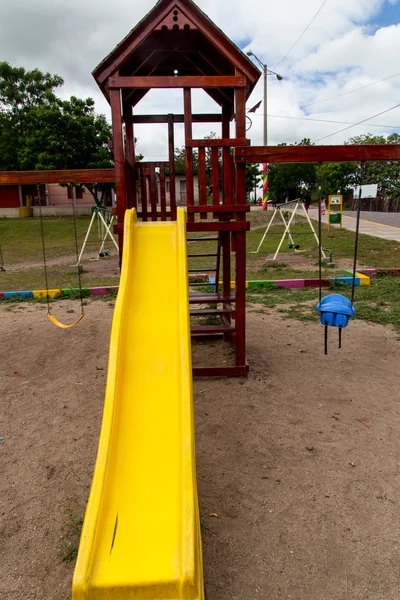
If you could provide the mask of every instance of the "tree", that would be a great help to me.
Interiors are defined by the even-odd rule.
[[[38,70],[27,71],[22,68],[14,68],[6,62],[0,62],[0,170],[20,170],[19,155],[24,143],[24,137],[31,126],[30,119],[32,111],[42,107],[51,108],[58,101],[54,91],[64,83],[62,78],[57,75],[53,76],[48,73],[43,73]]]
[[[94,102],[91,98],[79,99],[73,96],[68,100],[63,100],[56,96],[55,90],[64,83],[61,77],[37,70],[27,71],[22,68],[14,68],[3,62],[0,66],[0,170],[36,170],[59,169],[111,168],[114,164],[108,142],[112,135],[111,127],[104,115],[95,114]],[[97,203],[101,203],[108,184],[87,183],[86,187]]]
[[[317,172],[318,181],[321,183],[321,192],[323,197],[339,193],[344,194],[349,192],[356,185],[357,173],[357,163],[348,162],[344,163],[325,163],[318,167]]]
[[[180,148],[175,148],[175,175],[186,175],[186,149],[184,145]],[[193,167],[194,175],[198,175],[198,152],[194,148],[193,153]]]
[[[393,198],[400,198],[400,165],[398,161],[383,161],[381,162],[369,162],[365,163],[361,173],[361,167],[357,164],[357,184],[377,184],[380,191]],[[347,144],[400,144],[400,134],[392,133],[388,137],[382,136],[374,136],[370,134],[357,136],[350,139]]]
[[[249,198],[251,192],[253,192],[263,180],[263,174],[262,170],[259,165],[253,164],[247,164],[246,167],[246,190],[247,198]]]
[[[315,186],[317,179],[316,165],[306,163],[300,164],[273,164],[269,165],[269,187],[270,197],[282,203],[288,200],[292,200],[297,198],[303,193],[306,188],[311,189]],[[298,146],[311,145],[310,139],[305,138],[299,143],[294,145]],[[279,144],[285,146],[288,144]]]

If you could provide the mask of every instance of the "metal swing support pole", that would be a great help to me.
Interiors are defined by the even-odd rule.
[[[98,222],[98,226],[103,225],[105,229],[105,233],[102,241],[102,245],[99,253],[101,252],[106,240],[107,236],[109,236],[113,243],[118,253],[119,251],[119,247],[110,230],[112,223],[112,219],[109,226],[108,226],[103,217],[100,211],[94,210],[92,216],[85,238],[82,246],[76,266],[79,266],[81,263],[81,259],[83,255],[91,230],[94,220],[97,216],[99,220]]]
[[[287,222],[281,210],[279,209],[278,209],[281,216],[283,222],[286,228]],[[293,238],[289,230],[288,235],[288,237],[292,245],[295,245]]]
[[[311,230],[314,236],[317,243],[318,247],[321,246],[321,252],[324,259],[326,259],[326,256],[322,247],[322,244],[320,244],[320,241],[316,233],[315,229],[309,216],[308,213],[305,208],[304,204],[302,202],[303,211],[309,224]],[[320,211],[320,201],[318,210]]]
[[[103,237],[102,244],[99,251],[99,255],[102,253],[105,245],[108,233],[106,231]],[[111,216],[110,222],[108,226],[109,228],[110,230],[111,228],[114,220],[114,216]],[[115,243],[115,240],[116,239],[112,238],[114,241]]]
[[[80,266],[81,262],[81,259],[85,249],[90,233],[96,214],[97,213],[93,212],[85,238],[79,255],[77,262],[75,266]]]
[[[108,235],[114,244],[115,248],[119,253],[119,247],[115,239],[112,234],[110,229],[111,225],[110,221],[110,225],[107,225],[101,212],[99,212],[98,215],[105,228],[106,232],[104,238],[104,242],[107,237],[107,235]]]
[[[258,247],[256,251],[252,251],[251,253],[253,254],[257,254],[262,246],[263,243],[266,237],[273,222],[278,210],[280,209],[276,208],[275,209],[273,215],[262,238]]]
[[[299,203],[297,203],[287,224],[284,232],[280,241],[279,245],[273,258],[275,261],[279,253],[283,243],[286,235],[291,232],[290,231],[290,227],[295,216],[297,209]]]

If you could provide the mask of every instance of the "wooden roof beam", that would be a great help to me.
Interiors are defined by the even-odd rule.
[[[109,78],[109,89],[138,89],[143,88],[147,89],[186,88],[218,88],[246,88],[246,78],[242,76],[157,76],[143,77],[127,76],[123,77],[119,76],[114,76]]]
[[[133,115],[133,124],[160,124],[169,122],[169,115]],[[196,114],[192,115],[192,119],[193,123],[222,123],[222,114]],[[184,114],[179,114],[177,115],[172,115],[174,123],[184,123]]]
[[[338,162],[381,161],[400,160],[400,145],[389,144],[375,145],[343,145],[321,146],[289,146],[245,147],[236,148],[234,152],[234,158],[236,163],[256,164],[267,163],[305,163]]]
[[[227,148],[235,147],[250,146],[250,140],[246,138],[235,138],[233,139],[216,139],[188,140],[186,143],[186,147],[191,148],[214,148],[229,147]]]

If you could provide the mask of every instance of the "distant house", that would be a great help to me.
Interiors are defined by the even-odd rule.
[[[186,191],[186,175],[175,175],[176,202],[177,206],[186,206],[187,202]],[[198,177],[194,175],[194,198],[195,204],[198,204],[199,196]],[[169,176],[166,176],[166,200],[168,205],[170,202],[170,181]]]
[[[35,215],[39,211],[34,208],[42,206],[47,215],[70,214],[72,207],[72,201],[73,195],[72,186],[62,186],[58,184],[46,184],[39,187],[35,185],[28,185],[0,186],[0,216],[14,217],[18,217],[18,209],[27,205],[27,198],[31,197]],[[89,214],[91,209],[95,204],[93,196],[84,188],[76,187],[76,204],[79,214]],[[176,175],[175,180],[177,206],[186,206],[186,175]],[[166,178],[166,199],[168,205],[170,201],[170,181],[168,175]],[[109,206],[113,206],[113,194],[111,191],[106,195],[105,204]],[[199,196],[197,177],[195,177],[194,188],[195,201],[197,204]],[[140,190],[138,195],[140,203]]]
[[[31,205],[34,207],[40,204],[44,207],[71,207],[73,194],[71,186],[62,186],[58,184],[48,184],[39,186],[35,185],[24,185],[0,186],[0,209],[17,209],[21,207],[27,206],[27,198],[31,198]],[[79,207],[90,207],[94,205],[94,198],[87,190],[77,187],[76,190],[76,205]],[[108,199],[111,206],[111,193]]]

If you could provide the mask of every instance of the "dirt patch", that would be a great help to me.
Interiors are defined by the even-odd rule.
[[[109,257],[102,258],[97,260],[97,253],[84,254],[82,261],[83,269],[88,272],[100,273],[102,275],[109,276],[114,274],[118,268],[119,257],[113,251]],[[61,257],[46,259],[46,263],[48,268],[60,266],[71,266],[71,271],[76,269],[76,255],[70,255]],[[43,260],[40,261],[32,261],[17,263],[13,265],[7,265],[6,272],[20,272],[35,268],[43,268]]]
[[[400,426],[399,390],[399,343],[395,332],[357,320],[345,331],[343,351],[337,351],[335,336],[331,336],[330,357],[323,356],[323,332],[319,325],[284,320],[274,311],[264,315],[248,308],[248,358],[251,368],[248,380],[200,379],[195,381],[197,464],[206,588],[209,600],[291,599],[296,600],[397,600],[400,581],[399,562],[400,490],[398,430]],[[71,331],[60,331],[47,321],[45,308],[40,305],[0,306],[1,361],[0,450],[0,596],[9,600],[69,600],[73,565],[61,561],[60,543],[66,539],[69,515],[83,516],[96,453],[102,412],[112,306],[99,301],[88,304],[84,321]],[[196,346],[196,358],[211,364],[217,359],[206,344]],[[55,312],[60,318],[70,310],[79,311],[78,302],[57,303]],[[230,347],[217,345],[214,352],[228,352]]]
[[[279,255],[276,262],[277,266],[282,265],[294,267],[300,271],[318,271],[318,266],[315,257],[309,257],[299,252],[294,252],[292,253],[286,252]],[[341,270],[352,269],[353,265],[353,259],[339,259],[333,261],[336,266],[336,270]],[[268,254],[264,256],[264,261],[273,259],[274,254]],[[270,267],[268,270],[272,272],[275,267]]]

